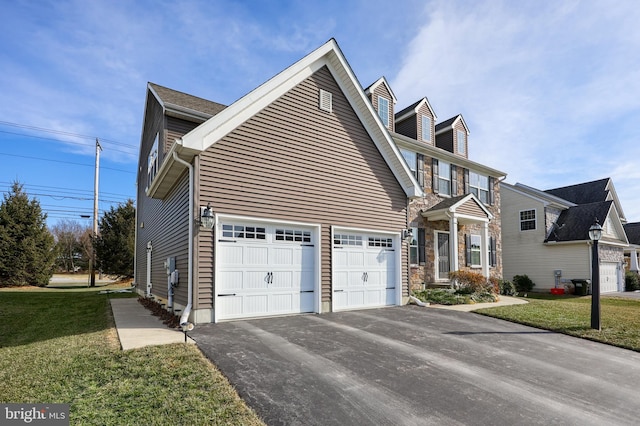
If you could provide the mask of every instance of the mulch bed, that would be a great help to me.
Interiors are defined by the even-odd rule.
[[[144,297],[139,297],[137,301],[146,308],[151,311],[152,315],[157,316],[162,320],[165,325],[170,328],[179,328],[179,316],[173,314],[165,309],[161,304],[154,300],[150,298]]]

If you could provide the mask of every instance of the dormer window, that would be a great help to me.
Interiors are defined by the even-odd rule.
[[[385,127],[389,127],[389,100],[380,96],[378,96],[378,114],[382,121]]]
[[[431,142],[431,134],[432,122],[431,117],[430,117],[426,115],[422,115],[421,117],[421,121],[422,129],[421,131],[422,141],[427,142]]]
[[[457,130],[456,132],[457,136],[457,153],[461,155],[465,155],[466,154],[465,133],[465,132],[461,130]]]

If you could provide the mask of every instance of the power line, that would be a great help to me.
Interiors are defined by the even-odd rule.
[[[75,142],[73,141],[56,139],[39,136],[26,134],[22,133],[18,133],[1,130],[0,129],[0,133],[32,138],[57,142],[68,144],[78,145],[81,146],[92,147],[92,144],[87,143]],[[111,151],[119,152],[127,154],[135,154],[138,148],[131,147],[126,149],[131,149],[132,151],[121,150],[113,148],[109,148],[110,152]]]
[[[66,161],[58,160],[47,159],[38,157],[29,156],[14,154],[4,153],[0,152],[0,155],[10,156],[20,158],[31,159],[43,161],[53,162],[63,164],[69,164],[82,166],[89,167],[94,167],[94,164],[86,164]],[[103,166],[102,168],[115,171],[126,173],[135,174],[135,172]]]
[[[93,140],[98,139],[116,145],[138,149],[133,145],[120,142],[95,136],[84,135],[71,132],[45,128],[34,126],[16,123],[4,121],[0,121],[0,124],[8,126],[16,127],[25,129],[34,130],[68,136],[72,136],[74,137]]]
[[[19,182],[26,188],[31,188],[36,189],[40,188],[49,189],[53,189],[52,193],[53,192],[63,192],[67,191],[74,195],[80,195],[75,193],[79,193],[92,194],[92,190],[85,190],[79,189],[58,187],[42,185],[38,185]],[[130,198],[134,199],[135,196],[124,194],[101,191],[101,194]],[[0,181],[0,185],[7,185],[11,186],[15,182],[6,182]]]

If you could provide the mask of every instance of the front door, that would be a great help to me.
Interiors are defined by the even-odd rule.
[[[436,262],[438,270],[437,271],[437,280],[449,280],[450,264],[450,255],[449,234],[444,232],[436,232],[437,253],[437,257]]]

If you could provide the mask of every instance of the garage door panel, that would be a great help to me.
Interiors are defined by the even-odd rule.
[[[617,264],[613,263],[600,263],[600,293],[614,292],[618,292],[618,277]]]
[[[223,229],[261,229],[262,238],[249,238],[241,232],[223,236],[218,242],[216,257],[218,263],[216,285],[216,318],[219,320],[314,311],[316,278],[315,265],[316,250],[310,230],[292,231],[290,236],[274,225],[264,226],[253,224],[223,224]]]

